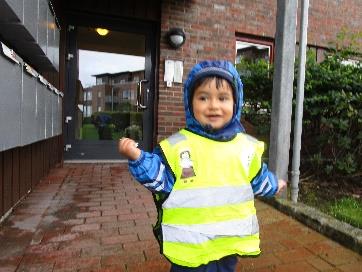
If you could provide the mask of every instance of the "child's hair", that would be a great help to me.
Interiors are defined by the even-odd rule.
[[[215,84],[218,91],[220,87],[221,87],[226,83],[232,91],[233,99],[234,103],[236,101],[235,94],[236,96],[235,91],[234,89],[229,82],[225,78],[218,76],[209,76],[205,77],[202,77],[196,80],[191,91],[190,99],[189,100],[189,104],[192,105],[192,100],[196,89],[204,84],[208,83],[215,79]]]

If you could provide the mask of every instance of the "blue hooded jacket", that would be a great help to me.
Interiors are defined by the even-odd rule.
[[[193,67],[189,74],[184,86],[184,106],[186,117],[186,128],[191,131],[202,136],[216,140],[226,141],[232,139],[237,133],[245,131],[239,120],[240,120],[243,103],[243,86],[237,71],[231,63],[227,61],[203,61]],[[197,81],[206,77],[219,77],[227,80],[231,86],[234,92],[233,96],[235,101],[233,116],[229,123],[225,125],[221,130],[213,131],[202,125],[195,119],[191,108],[192,98],[194,90],[193,87]]]
[[[218,141],[227,141],[233,139],[237,133],[244,132],[244,129],[240,122],[241,113],[243,102],[243,86],[238,73],[232,64],[227,61],[203,61],[193,67],[190,72],[184,85],[184,103],[186,118],[186,129],[203,136]],[[234,91],[234,98],[235,102],[233,116],[229,123],[219,130],[214,131],[201,125],[194,117],[190,106],[193,93],[193,85],[200,79],[206,77],[216,77],[214,76],[226,79],[232,87]],[[152,153],[141,151],[141,156],[135,161],[129,160],[129,169],[132,175],[142,184],[151,191],[157,193],[170,193],[175,182],[175,178],[169,168],[165,167],[167,163],[159,146],[157,146]],[[263,163],[258,174],[251,183],[255,195],[266,196],[273,196],[276,192],[278,188],[276,176],[268,170],[267,165]]]

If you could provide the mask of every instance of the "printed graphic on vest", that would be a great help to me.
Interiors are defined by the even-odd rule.
[[[190,151],[186,150],[180,153],[180,165],[182,169],[182,171],[181,178],[183,179],[192,177],[196,176],[193,167],[193,163],[191,159],[191,156]]]

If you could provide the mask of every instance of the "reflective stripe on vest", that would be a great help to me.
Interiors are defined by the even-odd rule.
[[[180,132],[161,142],[160,145],[169,165],[174,173],[176,180],[172,191],[162,206],[162,221],[163,253],[168,259],[177,264],[192,267],[196,267],[232,254],[247,255],[256,255],[260,253],[259,244],[259,231],[254,204],[254,198],[250,182],[260,169],[261,165],[261,157],[264,147],[262,143],[244,134],[239,134],[232,140],[228,142],[218,142],[197,135],[182,129]],[[226,163],[225,158],[229,159]]]
[[[253,191],[249,185],[244,185],[242,186],[235,186],[215,187],[198,189],[180,190],[176,190],[171,192],[171,197],[163,204],[163,208],[167,209],[170,208],[192,208],[213,206],[217,206],[240,203],[242,202],[249,201],[254,199]],[[228,197],[219,197],[220,195],[226,196]]]
[[[251,215],[253,216],[244,219],[228,221],[224,222],[201,224],[189,225],[174,225],[162,224],[163,232],[164,236],[163,237],[164,241],[171,242],[177,242],[193,244],[199,244],[207,242],[214,239],[228,236],[243,237],[250,235],[256,234],[259,232],[259,228],[257,219],[256,215]]]

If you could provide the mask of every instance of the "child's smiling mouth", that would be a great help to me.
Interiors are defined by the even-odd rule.
[[[219,115],[213,114],[214,115],[209,115],[205,116],[210,120],[213,121],[214,120],[218,120],[223,117],[221,116],[223,115]]]

